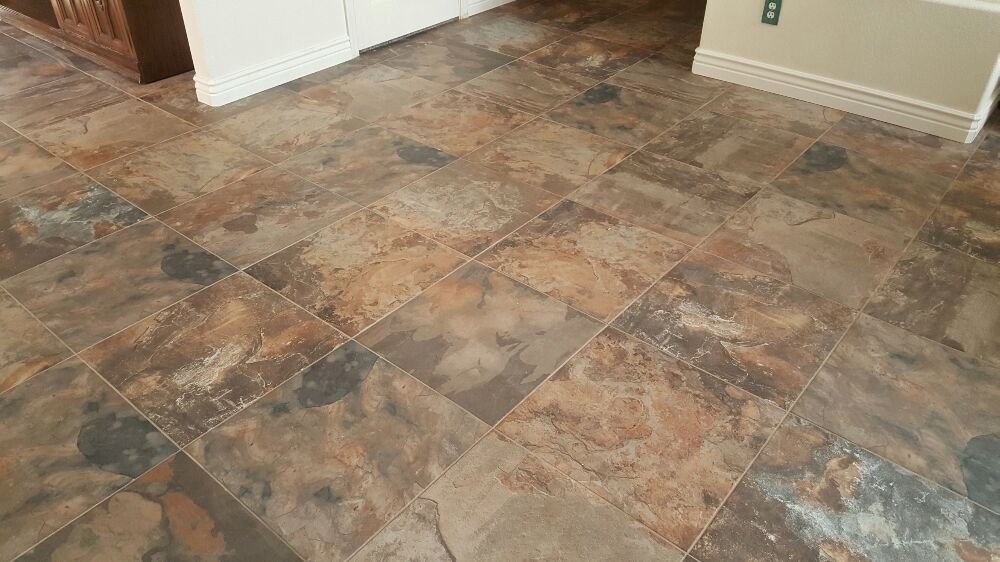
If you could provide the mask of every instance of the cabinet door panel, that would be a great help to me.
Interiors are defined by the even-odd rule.
[[[52,0],[53,5],[61,29],[66,32],[89,39],[93,39],[93,35],[87,11],[79,4],[74,0]]]
[[[101,45],[116,52],[128,55],[133,53],[131,42],[128,33],[124,10],[119,0],[75,0],[87,5],[92,19],[94,41]]]

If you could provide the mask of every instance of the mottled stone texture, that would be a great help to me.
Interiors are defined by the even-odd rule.
[[[816,139],[845,117],[842,112],[821,106],[766,92],[740,86],[733,86],[707,106],[708,110],[749,120]]]
[[[0,292],[0,392],[4,392],[48,368],[69,356],[71,352],[63,345],[22,307],[5,293]]]
[[[525,60],[560,70],[575,72],[599,80],[603,80],[641,60],[647,54],[640,49],[580,35],[571,35],[525,56]]]

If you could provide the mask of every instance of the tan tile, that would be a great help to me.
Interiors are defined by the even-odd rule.
[[[708,110],[753,121],[813,138],[819,137],[844,117],[842,112],[832,109],[759,90],[738,86],[733,86],[705,108]]]
[[[81,73],[75,73],[68,77],[0,98],[0,120],[25,132],[54,123],[64,118],[80,116],[96,109],[124,100],[126,95],[119,90]]]
[[[450,37],[467,44],[515,57],[523,56],[565,36],[568,32],[531,23],[516,17],[491,11],[431,31],[427,35]]]
[[[18,195],[32,189],[66,177],[76,172],[73,168],[25,138],[17,138],[0,145],[0,200],[4,200]]]
[[[273,88],[229,103],[223,106],[214,107],[200,102],[197,97],[193,80],[193,73],[187,73],[149,85],[149,89],[136,92],[136,95],[142,95],[142,99],[175,116],[198,126],[206,126],[283,97],[290,95],[282,88]]]
[[[418,39],[394,49],[397,55],[386,60],[382,64],[449,87],[456,86],[512,61],[512,57],[446,38],[432,43]]]
[[[612,1],[592,0],[556,0],[534,1],[529,0],[510,3],[502,7],[499,11],[539,24],[568,31],[579,31],[591,25],[598,23],[624,11],[628,7],[620,3]]]
[[[610,79],[609,83],[655,94],[662,95],[683,103],[701,105],[711,101],[728,88],[730,84],[717,80],[693,74],[690,69],[676,64],[673,59],[662,53],[657,53],[620,72]]]
[[[594,83],[593,79],[518,60],[486,74],[459,87],[459,91],[480,96],[488,100],[515,108],[530,113],[540,113],[576,95]]]
[[[70,355],[71,351],[64,346],[22,307],[4,292],[0,292],[0,393],[5,392],[58,363]]]
[[[397,112],[409,105],[443,91],[448,87],[381,64],[360,67],[361,68],[325,82],[305,84],[299,86],[298,91],[301,96],[330,107],[335,107],[345,112],[369,121],[373,121]]]
[[[6,95],[24,90],[74,75],[76,71],[41,53],[28,48],[28,50],[7,58],[0,59],[0,95]]]
[[[646,51],[632,47],[580,35],[572,35],[535,51],[523,59],[559,70],[575,72],[599,80],[603,80],[639,61],[647,55]]]
[[[593,37],[650,51],[661,49],[671,42],[679,40],[698,28],[694,25],[686,22],[676,21],[665,18],[650,17],[647,13],[640,11],[629,11],[590,26],[581,31],[582,35]]]

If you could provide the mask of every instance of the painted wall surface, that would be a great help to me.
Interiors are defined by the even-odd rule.
[[[980,111],[1000,55],[1000,0],[784,0],[778,27],[760,23],[764,0],[708,0],[701,48],[864,86],[970,113]]]

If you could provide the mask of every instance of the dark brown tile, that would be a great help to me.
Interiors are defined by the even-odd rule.
[[[570,201],[566,201],[541,215],[495,246],[481,258],[482,262],[536,289],[603,320],[609,320],[628,305],[687,253],[689,247],[657,234],[634,226]]]
[[[463,156],[531,120],[531,115],[473,96],[450,91],[413,106],[393,117],[387,119],[380,124],[389,129],[457,156]]]
[[[329,144],[293,158],[283,163],[282,167],[340,195],[364,205],[368,205],[452,162],[456,158],[444,152],[377,127],[369,127],[351,133]]]
[[[310,559],[343,560],[364,543],[474,443],[488,428],[481,422],[356,343],[351,341],[262,399],[258,403],[192,445],[191,453],[257,514],[277,530],[294,547]]]
[[[411,298],[462,264],[465,258],[460,254],[365,210],[260,262],[249,269],[248,273],[349,335],[354,335]]]
[[[3,477],[0,483],[0,558],[9,560],[106,498],[175,451],[170,442],[79,360],[71,359],[27,381],[0,397],[0,448],[3,452]]]
[[[840,147],[821,142],[814,145],[773,183],[777,189],[787,195],[839,213],[912,235],[918,230],[933,210],[950,184],[950,179],[907,167],[886,164]]]
[[[453,560],[457,561],[502,560],[625,560],[639,562],[680,562],[683,553],[583,487],[543,464],[520,447],[495,434],[490,434],[359,552],[355,560],[362,562],[378,562],[388,560]]]
[[[84,176],[77,175],[34,190],[0,204],[0,279],[5,279],[90,242],[108,235],[146,218],[146,214]]]
[[[541,1],[520,1],[509,4],[500,9],[503,12],[531,22],[568,31],[579,31],[589,26],[605,20],[627,9],[620,2],[595,0],[543,0]]]
[[[21,91],[74,75],[76,71],[41,53],[30,49],[7,58],[0,58],[0,95],[5,95]]]
[[[345,337],[247,276],[239,273],[134,325],[84,352],[81,356],[168,435],[183,446],[234,414],[343,342]]]
[[[779,429],[692,552],[702,562],[797,560],[891,560],[936,561],[989,560],[1000,554],[1000,517],[914,476],[852,444],[804,422],[791,419]]]
[[[888,459],[965,495],[991,509],[1000,510],[1000,458],[997,454],[1000,438],[1000,370],[872,318],[862,315],[797,404],[796,413]]]
[[[57,122],[61,119],[79,116],[125,99],[125,94],[119,90],[81,73],[76,73],[66,78],[54,81],[20,92],[0,98],[0,120],[22,131],[27,131]]]
[[[792,132],[812,138],[817,138],[842,119],[845,114],[836,110],[759,90],[738,86],[733,86],[707,106],[708,110],[745,119]]]
[[[697,29],[694,24],[662,18],[652,17],[641,11],[629,11],[588,27],[581,32],[584,35],[593,37],[650,51],[662,49],[669,43],[679,40]]]
[[[610,84],[602,83],[548,113],[547,117],[555,121],[636,147],[641,146],[694,112],[698,106],[678,102],[663,96],[633,90]]]
[[[645,150],[725,175],[760,182],[769,182],[804,152],[812,144],[812,139],[783,130],[707,111],[699,111],[645,146]]]
[[[549,193],[511,181],[500,173],[460,160],[409,186],[382,199],[374,208],[406,227],[420,232],[472,257],[557,202],[557,198]]]
[[[494,424],[556,369],[600,329],[600,324],[556,301],[477,264],[469,264],[438,283],[362,334],[360,341],[488,423]]]
[[[680,102],[695,105],[705,104],[720,95],[730,84],[717,80],[693,74],[690,69],[677,64],[668,56],[662,53],[658,53],[620,72],[610,79],[609,83],[668,97]]]
[[[488,100],[515,108],[528,113],[541,113],[576,95],[594,83],[593,79],[518,60],[497,69],[459,87],[459,91],[480,96]]]
[[[268,162],[236,145],[222,139],[203,129],[177,138],[95,168],[88,173],[109,188],[150,213],[157,214],[194,198],[250,176],[270,166]]]
[[[581,35],[571,35],[534,52],[523,59],[559,70],[574,72],[599,80],[603,80],[636,63],[649,53],[643,50]]]
[[[5,292],[0,291],[0,394],[7,391],[68,357],[72,353],[64,346],[22,307]]]
[[[397,55],[381,63],[388,66],[445,86],[453,87],[472,79],[514,60],[512,57],[447,38],[436,41],[426,41],[416,40],[395,49]]]
[[[89,113],[68,118],[32,131],[31,135],[39,144],[79,169],[88,169],[192,130],[190,125],[168,114],[145,103],[134,100],[126,100],[121,102],[105,106]]]
[[[737,210],[759,189],[759,185],[744,181],[736,182],[730,181],[714,173],[645,152],[638,152],[596,180],[584,186],[569,197],[574,200],[617,217],[691,245],[697,244]]]
[[[446,36],[467,44],[497,52],[514,57],[521,57],[567,35],[565,31],[539,25],[508,15],[491,11],[442,27],[427,34],[435,37]]]
[[[854,314],[848,309],[827,301],[789,285],[698,251],[684,260],[635,303],[615,322],[616,326],[739,387],[787,408],[805,386],[850,324]]]
[[[293,155],[322,145],[365,125],[364,121],[344,112],[338,108],[312,101],[297,95],[286,95],[266,102],[213,125],[211,130],[255,153],[273,162],[279,162]]]
[[[27,139],[19,138],[0,144],[0,200],[11,198],[32,189],[66,177],[74,173],[74,169]]]
[[[785,414],[767,401],[735,388],[613,330],[606,330],[508,416],[498,429],[564,473],[683,548],[689,547]]]
[[[111,559],[236,560],[251,562],[298,562],[299,558],[195,463],[182,453],[153,469],[67,527],[57,533],[18,560],[26,562],[64,559],[91,560]]]
[[[165,223],[199,243],[237,267],[245,267],[303,238],[359,209],[358,205],[282,170],[269,169],[173,209],[160,217]]]
[[[197,126],[206,126],[236,115],[248,109],[254,108],[289,95],[284,88],[273,88],[229,103],[223,106],[214,107],[200,102],[197,98],[192,74],[188,73],[170,78],[150,85],[148,89],[135,92],[136,95],[141,95],[142,99],[171,114]]]
[[[397,112],[405,107],[443,91],[447,86],[380,64],[362,66],[357,70],[324,82],[300,85],[298,91],[301,96],[340,110],[369,121],[373,121]]]
[[[864,304],[903,251],[909,238],[904,234],[842,215],[768,190],[760,195],[719,229],[702,247],[706,251],[772,276],[853,308],[859,308]]]
[[[935,248],[915,241],[900,260],[891,274],[871,300],[865,311],[871,315],[948,346],[1000,365],[1000,267],[983,262],[959,253]]]
[[[538,119],[489,145],[469,156],[470,160],[497,170],[518,181],[561,195],[565,195],[619,163],[632,151],[630,147],[595,135],[542,119]]]
[[[5,287],[43,322],[73,348],[79,350],[89,346],[148,315],[187,296],[233,272],[232,268],[205,251],[158,223],[151,221],[118,232],[25,272],[4,282]]]

